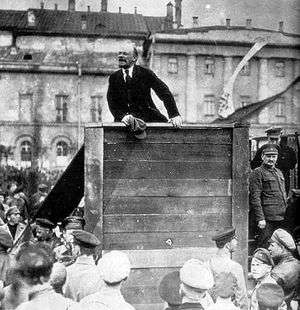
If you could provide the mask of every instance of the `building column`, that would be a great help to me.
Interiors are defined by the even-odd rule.
[[[196,55],[192,54],[188,55],[187,55],[186,86],[186,96],[185,109],[186,113],[184,118],[186,122],[194,123],[198,121],[198,111],[197,106],[201,103],[198,98],[197,93],[197,80],[196,59]]]
[[[259,60],[258,87],[258,100],[262,100],[268,97],[269,96],[268,79],[268,60],[264,58],[260,58]],[[258,117],[258,120],[260,124],[269,123],[269,109],[270,108],[266,107],[260,113]]]

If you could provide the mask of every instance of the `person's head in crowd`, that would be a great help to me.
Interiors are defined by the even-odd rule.
[[[300,226],[299,226],[295,228],[293,234],[296,246],[296,250],[297,250],[298,257],[300,257]]]
[[[167,303],[168,307],[165,310],[179,309],[180,304],[181,306],[182,300],[181,296],[179,292],[180,288],[180,280],[179,271],[173,271],[173,272],[166,274],[162,279],[159,285],[158,291],[161,298],[163,300]]]
[[[258,281],[262,279],[270,273],[272,268],[274,267],[274,263],[270,253],[267,249],[263,248],[259,248],[255,250],[255,251],[251,261],[251,273],[253,277],[256,281]]]
[[[231,299],[232,296],[234,296],[234,288],[236,284],[236,279],[233,275],[232,273],[222,272],[215,278],[215,283],[214,290],[217,296],[223,299]]]
[[[9,207],[6,212],[5,215],[6,220],[8,224],[13,225],[11,226],[18,225],[20,223],[21,219],[20,215],[20,211],[16,205]]]
[[[83,217],[75,216],[67,216],[62,222],[61,226],[64,232],[72,233],[72,231],[77,230],[84,230],[85,222],[84,218]]]
[[[262,154],[262,161],[263,165],[270,167],[275,167],[276,161],[277,163],[278,155],[278,149],[274,146],[271,144],[269,144],[263,149]]]
[[[56,262],[53,265],[53,266],[50,277],[50,283],[56,293],[62,294],[63,292],[63,287],[66,281],[67,273],[66,268],[62,263]]]
[[[25,282],[29,286],[41,285],[49,281],[53,265],[53,255],[49,246],[43,245],[28,245],[20,249],[16,256],[16,264],[15,269],[21,280]]]
[[[277,284],[268,283],[264,283],[257,289],[256,294],[258,305],[258,309],[261,310],[277,310],[282,304],[284,300],[284,293],[282,287]]]
[[[13,193],[17,190],[18,186],[16,181],[12,181],[8,186],[8,190],[11,194],[15,194]]]
[[[278,144],[281,136],[282,130],[282,128],[278,127],[271,127],[265,130],[268,139],[268,143],[277,144]]]
[[[50,220],[43,218],[37,218],[35,222],[35,235],[37,240],[40,241],[50,241],[53,236],[53,229],[55,228],[55,224],[50,221]]]
[[[237,245],[238,244],[234,228],[231,227],[229,228],[217,233],[216,235],[212,237],[212,240],[215,241],[216,245],[219,249],[224,249],[230,253],[236,251]]]
[[[46,195],[48,190],[48,186],[47,185],[42,183],[43,184],[39,184],[38,187],[38,191],[41,193],[39,194],[43,194]]]
[[[128,256],[124,253],[120,251],[114,250],[103,255],[101,259],[99,260],[97,265],[99,269],[100,275],[101,273],[103,279],[107,286],[112,287],[120,287],[123,282],[128,278],[131,269],[131,265]]]
[[[182,297],[182,303],[188,303],[186,302],[196,303],[201,301],[206,295],[207,290],[211,289],[214,284],[214,280],[212,272],[208,266],[201,261],[197,259],[191,259],[186,261],[180,270],[180,282],[181,280],[180,289],[180,293]]]
[[[292,254],[294,253],[296,249],[296,245],[294,241],[292,236],[286,231],[284,229],[278,228],[280,229],[275,230],[272,235],[269,241],[270,244],[268,248],[273,259],[279,259],[285,255],[288,254]]]
[[[100,245],[101,243],[99,239],[93,234],[89,232],[82,230],[74,230],[72,231],[73,241],[74,245],[72,250],[74,251],[73,255],[85,255],[89,256],[91,255],[95,255],[96,247]]]

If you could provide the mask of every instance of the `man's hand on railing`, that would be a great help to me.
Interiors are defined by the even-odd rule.
[[[170,118],[169,122],[171,122],[173,126],[173,127],[177,128],[181,128],[182,126],[182,119],[180,115],[172,118]]]

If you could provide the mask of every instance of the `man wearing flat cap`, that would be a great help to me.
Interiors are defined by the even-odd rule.
[[[212,272],[208,266],[208,265],[197,259],[191,259],[186,261],[180,270],[180,291],[182,298],[182,304],[180,309],[185,309],[192,310],[199,309],[206,310],[209,306],[213,305],[213,301],[208,291],[208,290],[212,288],[214,284],[214,278]]]
[[[91,310],[95,310],[102,309],[101,306],[104,306],[111,310],[134,310],[133,306],[126,302],[121,292],[121,288],[123,284],[129,276],[131,267],[129,259],[127,255],[123,252],[114,250],[108,253],[104,254],[102,258],[98,261],[98,271],[102,276],[104,283],[103,288],[99,291],[86,297],[81,300],[80,305],[82,309]]]
[[[270,241],[269,250],[273,259],[275,263],[275,267],[271,270],[271,275],[279,285],[283,288],[285,301],[289,307],[291,301],[295,296],[296,289],[299,284],[300,270],[300,263],[293,255],[296,249],[295,243],[291,235],[286,231],[282,229],[278,229],[273,232]]]
[[[64,295],[78,302],[83,298],[98,291],[102,288],[104,283],[95,262],[96,247],[101,244],[99,239],[93,234],[89,232],[82,230],[74,230],[72,233],[74,245],[72,249],[74,251],[73,254],[77,256],[76,261],[71,265],[67,267],[67,276],[66,283],[64,287]]]
[[[235,229],[233,227],[229,227],[219,232],[211,238],[215,242],[218,249],[216,255],[211,258],[208,262],[211,269],[213,273],[215,280],[222,272],[231,273],[235,277],[236,283],[233,296],[234,304],[242,310],[247,310],[248,308],[247,292],[243,269],[241,265],[231,259],[232,254],[236,249],[237,245],[237,241],[235,233]],[[213,289],[211,290],[213,297],[217,297]]]
[[[262,152],[262,165],[251,172],[249,183],[249,199],[250,209],[253,213],[257,227],[257,246],[267,248],[269,239],[276,228],[284,228],[285,224],[284,220],[287,206],[285,188],[284,178],[281,171],[275,167],[278,156],[278,150],[270,143]]]

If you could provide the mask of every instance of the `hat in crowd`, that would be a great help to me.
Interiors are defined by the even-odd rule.
[[[13,206],[9,207],[6,211],[5,216],[6,218],[11,215],[14,214],[20,214],[20,211],[17,206]]]
[[[277,137],[282,133],[282,128],[280,127],[271,127],[267,129],[266,128],[265,132],[268,136],[272,136]]]
[[[278,153],[278,148],[272,144],[267,144],[265,145],[264,146],[264,147],[262,151],[262,155],[269,154],[273,154],[277,155]]]
[[[274,263],[270,253],[267,249],[263,248],[257,248],[254,253],[253,258],[255,258],[260,261],[270,266],[274,266]]]
[[[100,240],[93,234],[89,232],[82,230],[74,230],[72,233],[74,240],[78,245],[88,248],[93,248],[101,244]]]
[[[41,227],[52,229],[54,229],[56,225],[54,223],[47,219],[43,218],[37,218],[35,222],[36,224],[37,225]]]
[[[66,281],[67,273],[65,265],[59,262],[55,262],[53,265],[50,277],[50,282],[51,286],[56,287],[54,288],[61,287],[62,287]]]
[[[228,298],[234,295],[234,288],[236,284],[236,279],[233,275],[232,273],[222,272],[215,278],[215,283],[214,290],[217,296],[221,297],[222,298]]]
[[[272,235],[270,239],[270,242],[274,242],[285,247],[288,250],[293,251],[296,249],[296,245],[294,241],[292,236],[286,231],[284,229],[278,228],[280,229],[275,230]]]
[[[159,285],[158,292],[159,290],[159,296],[166,302],[170,305],[180,305],[182,302],[182,297],[181,297],[179,292],[180,286],[180,280],[179,271],[174,271],[164,276]]]
[[[146,131],[146,123],[142,120],[138,118],[134,117],[130,115],[129,122],[129,126],[128,124],[129,129],[132,133],[137,139],[145,139],[147,135],[146,134],[145,129]]]
[[[277,284],[268,283],[264,283],[258,288],[256,293],[257,301],[260,307],[270,308],[274,308],[279,307],[282,303],[284,299],[284,293],[282,287]]]
[[[62,227],[65,229],[72,229],[79,230],[83,230],[83,229],[85,225],[85,219],[81,217],[77,216],[69,216],[64,219],[62,223]]]
[[[128,256],[124,253],[120,251],[114,250],[112,251],[107,253],[103,255],[103,257],[99,260],[98,265],[104,281],[110,283],[116,283],[120,282],[128,277],[130,272],[131,266]]]
[[[197,259],[191,259],[186,262],[185,262],[183,266],[180,270],[180,279],[182,283],[192,288],[197,289],[205,290],[209,289],[213,287],[214,283],[213,275],[209,267],[206,265],[201,261]]]
[[[211,238],[213,239],[211,240],[218,242],[222,242],[226,243],[232,240],[235,236],[235,228],[231,227],[219,232]]]
[[[47,185],[42,183],[43,184],[39,184],[38,187],[39,190],[44,190],[48,189],[48,186]]]

